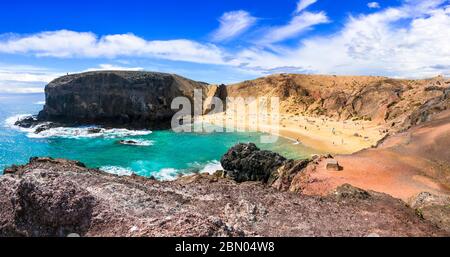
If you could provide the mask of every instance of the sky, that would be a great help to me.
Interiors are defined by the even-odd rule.
[[[196,80],[212,83],[232,83],[277,73],[331,74],[342,75],[378,75],[399,78],[423,78],[439,75],[450,76],[450,0],[347,0],[343,1],[329,0],[192,0],[188,1],[174,0],[156,1],[120,0],[38,1],[0,1],[0,93],[29,93],[42,92],[45,85],[57,77],[65,74],[97,70],[141,70],[174,73]]]

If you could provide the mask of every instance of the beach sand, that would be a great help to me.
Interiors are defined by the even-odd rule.
[[[326,158],[313,167],[302,174],[301,188],[302,194],[315,195],[326,195],[333,191],[336,187],[346,183],[368,190],[386,193],[407,202],[422,192],[427,192],[437,195],[450,195],[450,147],[450,111],[441,112],[433,121],[424,123],[405,132],[397,134],[388,138],[376,148],[367,149],[350,155],[337,155],[333,157],[343,167],[341,171],[331,171],[326,169]]]
[[[407,202],[421,192],[428,192],[438,195],[450,195],[450,167],[448,166],[450,153],[446,147],[450,139],[450,110],[440,114],[435,121],[426,123],[403,133],[390,137],[379,146],[375,148],[371,147],[384,137],[383,127],[376,125],[369,121],[339,121],[323,117],[309,117],[285,114],[280,116],[279,135],[295,140],[298,138],[301,143],[325,153],[331,153],[344,169],[340,171],[331,171],[326,169],[326,159],[321,161],[311,169],[306,169],[297,186],[303,194],[314,195],[327,195],[339,186],[347,183],[360,188],[385,193]],[[256,129],[248,125],[248,122],[228,117],[223,113],[203,116],[199,120],[218,125],[223,125],[226,120],[250,131]],[[277,130],[273,125],[264,124],[256,130],[272,133]],[[441,163],[433,160],[443,160]]]
[[[292,140],[297,141],[306,146],[317,150],[322,153],[341,154],[350,154],[372,146],[376,145],[379,140],[384,137],[383,128],[369,121],[351,121],[353,120],[342,121],[334,120],[328,117],[315,117],[287,114],[280,114],[276,119],[275,115],[269,114],[265,118],[268,122],[259,122],[253,121],[249,118],[241,117],[237,115],[232,115],[222,112],[198,117],[196,121],[202,121],[210,124],[222,126],[227,126],[227,122],[240,130],[265,132],[278,135]],[[270,122],[273,119],[280,122]]]

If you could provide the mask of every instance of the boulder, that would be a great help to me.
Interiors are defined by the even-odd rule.
[[[370,193],[362,189],[353,186],[349,184],[344,184],[338,187],[337,187],[333,193],[333,194],[336,198],[341,200],[350,199],[356,199],[363,200],[368,199],[372,196],[371,195]]]
[[[22,119],[18,120],[14,123],[15,126],[19,126],[25,128],[29,128],[33,127],[38,123],[37,118],[33,116],[29,116]]]
[[[127,145],[138,145],[138,142],[133,140],[121,140],[117,142],[120,144]]]
[[[101,132],[103,130],[100,128],[89,128],[88,130],[88,134],[96,134]]]
[[[238,182],[251,181],[257,181],[268,182],[269,179],[272,173],[276,172],[277,168],[283,165],[286,160],[286,158],[276,153],[259,149],[254,143],[244,144],[240,143],[236,145],[228,150],[228,151],[221,159],[221,166],[225,169],[227,176]]]
[[[426,192],[420,192],[417,196],[410,199],[409,204],[416,212],[420,217],[431,221],[439,227],[449,232],[450,232],[450,197],[441,195],[437,195]]]
[[[333,159],[327,159],[326,162],[326,169],[332,171],[340,171],[342,168],[339,164],[337,160]]]

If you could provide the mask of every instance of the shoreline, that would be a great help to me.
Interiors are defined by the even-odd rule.
[[[280,116],[279,126],[268,124],[259,125],[255,130],[254,122],[251,127],[248,120],[243,121],[235,118],[222,112],[223,113],[209,114],[198,117],[196,117],[196,121],[205,122],[214,125],[225,127],[227,123],[231,123],[237,128],[243,129],[246,131],[254,131],[267,133],[285,138],[293,141],[297,141],[306,146],[324,153],[337,154],[351,154],[371,147],[377,145],[378,141],[385,137],[386,133],[382,133],[383,127],[375,125],[373,122],[365,121],[354,121],[350,120],[342,121],[334,120],[328,117],[315,117],[298,115],[282,114]]]

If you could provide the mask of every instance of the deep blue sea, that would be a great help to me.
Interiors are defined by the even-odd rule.
[[[256,132],[234,133],[176,133],[170,130],[160,131],[134,131],[122,129],[110,129],[94,135],[87,133],[87,127],[73,128],[55,128],[36,135],[33,131],[16,128],[13,124],[22,114],[36,114],[42,109],[45,98],[43,94],[0,94],[0,171],[11,164],[25,164],[32,156],[46,156],[78,160],[93,168],[99,168],[108,172],[124,175],[134,173],[144,176],[154,176],[159,179],[168,180],[180,175],[195,172],[212,172],[221,168],[219,161],[221,157],[230,147],[239,142],[254,142],[261,148],[277,152],[287,157],[297,159],[306,158],[315,153],[314,149],[308,148],[287,139],[279,138],[277,142],[272,144],[259,144],[261,134]],[[130,139],[139,142],[140,146],[122,145],[117,142],[123,139]]]

